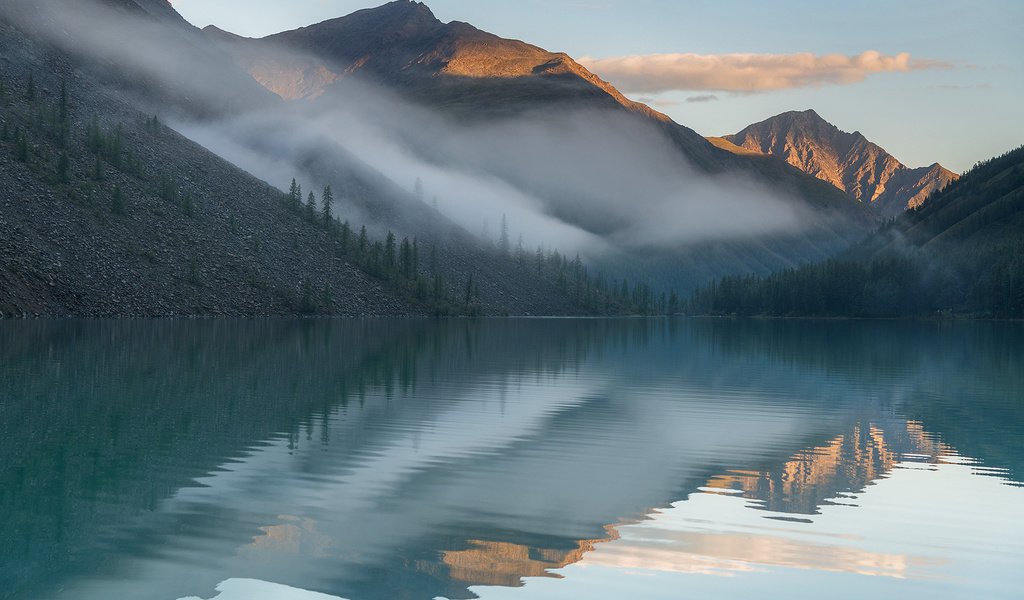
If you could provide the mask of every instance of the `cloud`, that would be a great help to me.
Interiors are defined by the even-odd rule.
[[[669,91],[710,91],[750,93],[826,85],[843,85],[861,82],[871,73],[900,72],[952,67],[948,62],[924,59],[914,59],[906,52],[890,56],[872,50],[853,56],[835,54],[819,55],[808,53],[786,54],[730,54],[714,55],[688,54],[654,54],[598,59],[586,56],[578,62],[627,92],[650,94]]]
[[[693,96],[686,98],[685,102],[690,103],[702,103],[716,101],[719,99],[717,95],[711,94],[701,95]]]

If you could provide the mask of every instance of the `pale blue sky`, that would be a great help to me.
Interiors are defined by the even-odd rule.
[[[958,172],[979,161],[1024,143],[1024,3],[1019,0],[976,0],[968,3],[939,0],[863,0],[857,3],[794,0],[770,2],[751,0],[432,0],[427,2],[439,19],[465,21],[502,36],[521,39],[553,51],[564,51],[575,57],[609,58],[630,55],[689,53],[708,55],[743,53],[772,54],[858,55],[872,49],[890,57],[907,51],[914,60],[942,61],[944,68],[867,74],[862,82],[843,85],[830,84],[745,94],[723,91],[667,91],[656,94],[627,92],[627,96],[646,99],[681,123],[709,136],[735,132],[748,124],[787,110],[812,108],[845,131],[859,130],[910,166],[923,166],[937,161]],[[242,35],[260,36],[325,20],[382,3],[357,0],[172,0],[176,8],[198,27],[213,24]],[[687,97],[715,95],[715,101],[686,102]]]

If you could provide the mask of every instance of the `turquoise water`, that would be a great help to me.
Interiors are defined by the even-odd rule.
[[[817,598],[1018,598],[1024,552],[1024,327],[1005,323],[812,322],[700,320],[538,320],[368,321],[5,322],[0,332],[0,598],[289,600],[673,598],[702,597]]]

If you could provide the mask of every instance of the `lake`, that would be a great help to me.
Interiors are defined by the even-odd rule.
[[[0,322],[0,599],[271,600],[520,599],[837,598],[1019,598],[1024,561],[1024,325],[1010,323],[592,319],[407,320],[129,321]]]

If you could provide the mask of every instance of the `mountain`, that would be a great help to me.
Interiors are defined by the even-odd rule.
[[[620,198],[600,201],[583,190],[593,189],[610,195],[609,187],[595,183],[610,170],[580,166],[598,145],[632,158],[651,152],[653,167],[616,178],[620,184],[658,180],[660,163],[674,161],[675,177],[705,191],[708,175],[717,182],[750,182],[750,187],[720,194],[731,199],[744,193],[780,199],[778,212],[801,214],[801,226],[780,234],[694,242],[684,236],[655,250],[622,247],[614,264],[607,261],[599,265],[614,273],[644,273],[669,286],[686,288],[723,272],[766,272],[829,256],[872,230],[878,217],[833,187],[783,163],[760,156],[739,156],[715,147],[697,133],[645,105],[629,99],[564,53],[551,52],[518,40],[505,39],[460,22],[441,23],[423,3],[400,0],[335,19],[258,39],[245,38],[208,26],[204,32],[266,88],[288,102],[325,112],[354,105],[350,88],[354,81],[372,84],[450,121],[442,125],[404,124],[399,114],[372,115],[384,121],[398,122],[396,136],[409,137],[409,130],[438,131],[438,138],[419,141],[428,162],[446,168],[460,168],[485,173],[539,198],[544,213],[605,240],[636,239],[631,221],[648,215],[660,224],[683,221],[686,217],[652,215],[665,206],[647,206],[648,198],[624,188]],[[452,130],[493,131],[494,141],[475,154],[462,149],[450,134]],[[608,139],[586,140],[558,156],[551,148],[569,144],[573,127],[583,132],[609,131]],[[516,138],[535,128],[561,135],[554,144],[534,137],[520,143]],[[537,180],[552,170],[556,159],[565,165],[556,183]],[[709,197],[687,212],[697,213],[719,205],[722,199]],[[612,161],[618,169],[630,161]],[[416,112],[400,106],[396,112]]]
[[[360,10],[350,15],[256,40],[241,38],[210,25],[205,30],[211,38],[225,44],[256,80],[285,99],[316,98],[340,80],[355,74],[397,90],[421,103],[466,117],[481,119],[542,107],[546,108],[597,109],[620,108],[668,125],[673,137],[694,163],[710,167],[723,161],[696,132],[674,123],[666,116],[641,103],[630,100],[564,53],[553,53],[518,40],[505,39],[463,22],[442,23],[423,2],[396,0],[378,7]]]
[[[931,193],[944,187],[957,178],[956,174],[936,163],[928,167],[909,168],[879,146],[869,141],[859,132],[847,133],[823,119],[813,110],[787,112],[749,126],[735,134],[713,139],[712,143],[731,151],[741,148],[747,151],[776,156],[806,173],[828,182],[862,202],[869,204],[885,218],[895,216],[907,209],[919,207]]]
[[[180,122],[213,125],[229,113],[272,110],[281,103],[162,0],[102,0],[68,3],[56,0],[13,0],[0,5],[0,172],[5,185],[0,194],[0,315],[120,317],[203,315],[393,315],[441,313],[577,314],[590,311],[566,291],[565,264],[524,267],[441,216],[431,213],[433,238],[417,240],[390,233],[386,225],[371,224],[366,235],[359,235],[360,221],[350,225],[322,218],[321,187],[315,189],[317,205],[299,208],[298,201],[170,128],[155,112]],[[610,311],[633,310],[591,288],[585,299]],[[380,196],[389,192],[379,181],[372,184]],[[583,277],[566,278],[583,285]]]
[[[875,217],[833,187],[767,156],[734,156],[642,104],[630,101],[567,56],[489,34],[463,23],[440,23],[424,5],[403,0],[258,41],[191,26],[164,0],[13,0],[0,5],[2,80],[0,173],[11,183],[0,197],[6,211],[0,225],[0,312],[22,315],[349,314],[469,313],[558,314],[648,312],[666,309],[671,288],[686,291],[713,277],[731,273],[765,273],[830,256],[874,227]],[[360,138],[346,135],[366,113],[335,120],[363,85],[388,91],[363,95],[362,108],[389,128]],[[534,222],[508,232],[501,197],[520,196]],[[413,183],[421,171],[448,182],[436,209]],[[317,194],[312,207],[280,191],[294,175]],[[320,194],[333,186],[332,219],[321,217]],[[514,243],[517,234],[537,232],[537,253]],[[464,191],[461,208],[445,212],[449,194]],[[504,238],[486,234],[488,221]]]
[[[349,15],[306,27],[269,36],[246,49],[274,47],[290,49],[323,60],[316,68],[328,68],[340,77],[358,73],[389,84],[417,91],[425,102],[498,110],[521,107],[521,103],[591,102],[606,106],[617,105],[666,121],[667,117],[642,104],[628,100],[613,87],[588,71],[564,53],[553,53],[518,40],[504,39],[462,22],[442,23],[424,3],[408,0],[397,0],[379,7],[361,10]],[[320,95],[332,81],[326,79],[307,89],[295,89],[287,84],[296,76],[282,68],[276,71],[260,71],[262,57],[257,56],[247,62],[259,82],[288,99]],[[223,41],[254,42],[209,26],[206,33]],[[295,69],[310,66],[297,63],[290,66]],[[245,61],[247,52],[243,50],[238,56]]]
[[[1024,318],[1024,146],[983,163],[929,197],[921,207],[909,210],[845,253],[828,261],[781,272],[767,277],[727,278],[694,294],[689,310],[697,312],[806,316],[867,316],[871,317],[961,315],[1003,318]]]

